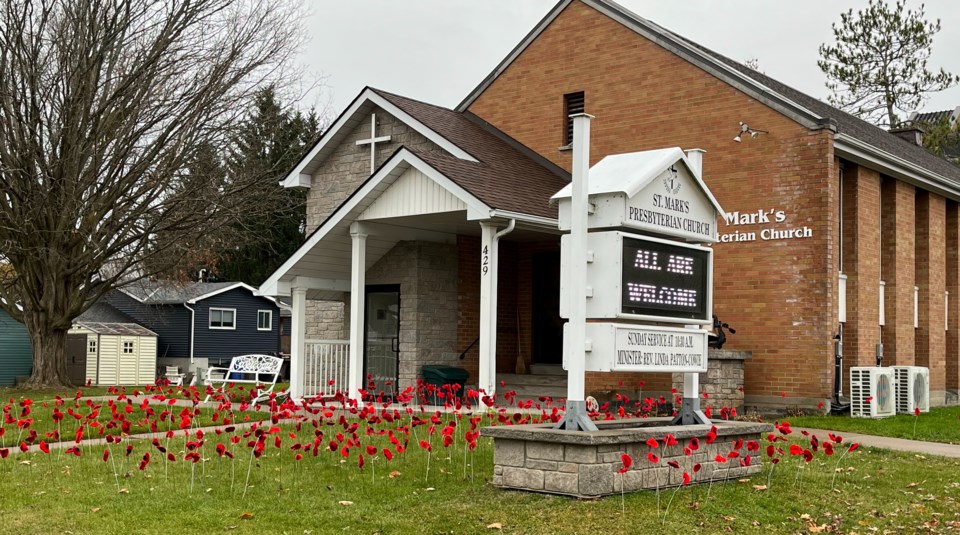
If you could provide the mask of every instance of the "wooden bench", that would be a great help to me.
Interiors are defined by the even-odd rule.
[[[179,367],[175,366],[165,366],[165,373],[163,377],[164,379],[168,380],[171,386],[183,386],[185,374],[180,372]]]
[[[240,384],[255,385],[256,395],[252,402],[256,403],[268,399],[278,381],[283,361],[280,357],[257,354],[232,357],[229,367],[212,367],[207,369],[203,381],[205,385],[217,388],[230,384]],[[209,401],[212,395],[208,395],[204,401]]]

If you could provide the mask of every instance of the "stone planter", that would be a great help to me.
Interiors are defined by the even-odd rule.
[[[494,485],[503,488],[566,495],[581,498],[594,498],[629,491],[670,487],[681,484],[684,470],[691,475],[693,484],[749,476],[762,470],[761,439],[765,433],[772,431],[771,424],[726,421],[716,422],[717,438],[712,444],[706,444],[706,436],[710,429],[708,425],[670,426],[670,418],[651,418],[596,422],[599,432],[553,430],[551,424],[538,424],[482,428],[481,435],[494,438]],[[718,455],[727,456],[741,438],[744,442],[737,457],[720,464],[714,459]],[[622,465],[623,452],[634,458],[632,468],[621,476],[618,472]],[[689,456],[685,455],[684,448],[694,436],[700,440],[699,448]],[[671,446],[664,445],[664,438],[668,433],[673,434],[679,444]],[[653,451],[645,442],[652,437],[659,441],[660,447]],[[653,464],[646,457],[651,450],[660,457],[659,463]],[[678,470],[667,465],[670,460],[681,464]],[[753,441],[758,448],[749,452],[747,445]],[[701,470],[694,474],[693,465],[701,463]]]

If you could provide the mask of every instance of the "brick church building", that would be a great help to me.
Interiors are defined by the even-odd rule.
[[[745,369],[745,404],[811,407],[830,402],[834,388],[834,338],[842,336],[846,367],[875,365],[877,344],[884,344],[883,364],[929,366],[931,404],[956,403],[960,380],[960,169],[918,147],[916,132],[885,132],[661,27],[607,0],[562,0],[454,110],[371,88],[363,90],[285,180],[284,186],[308,189],[308,238],[302,248],[261,286],[262,294],[292,298],[293,393],[311,395],[335,384],[356,391],[372,376],[377,388],[402,388],[415,382],[425,364],[461,366],[471,373],[467,383],[498,390],[500,381],[521,369],[541,373],[562,361],[562,321],[558,315],[560,235],[556,207],[549,199],[570,181],[572,131],[567,115],[582,110],[592,115],[591,164],[609,155],[672,147],[703,149],[702,177],[726,212],[714,250],[714,312],[739,330],[725,346],[753,353]],[[670,391],[670,376],[587,373],[587,393],[645,382],[646,393]],[[497,370],[486,377],[481,366]]]

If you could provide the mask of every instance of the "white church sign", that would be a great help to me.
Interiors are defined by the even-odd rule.
[[[590,201],[593,209],[588,218],[588,229],[619,228],[634,229],[695,243],[709,243],[717,240],[717,203],[696,173],[691,169],[680,148],[673,148],[605,157],[590,170]],[[559,224],[561,231],[570,229],[570,203],[563,200],[569,196],[569,187],[555,195],[553,199],[559,199]]]
[[[586,327],[590,348],[586,351],[585,366],[586,371],[663,372],[684,372],[697,373],[707,371],[708,334],[705,330],[671,327],[608,323],[588,323]]]

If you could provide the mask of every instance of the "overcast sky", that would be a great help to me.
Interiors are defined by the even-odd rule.
[[[308,0],[308,14],[305,25],[309,38],[302,57],[309,79],[323,77],[324,88],[311,93],[306,103],[328,108],[335,117],[367,85],[444,106],[455,107],[509,52],[555,4],[553,0]],[[738,61],[757,58],[761,72],[820,99],[826,99],[825,77],[816,65],[819,44],[832,41],[831,23],[839,21],[841,12],[866,6],[867,0],[806,0],[800,1],[742,0],[618,0],[622,6],[682,36]],[[943,30],[935,37],[931,66],[960,74],[960,2],[953,0],[926,0],[926,19],[941,19]],[[924,108],[929,111],[960,107],[960,87],[933,95]],[[908,0],[908,8],[921,5],[918,0]]]

